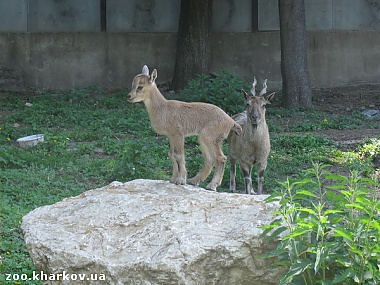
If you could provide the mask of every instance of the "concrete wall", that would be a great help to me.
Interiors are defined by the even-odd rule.
[[[343,30],[380,30],[380,0],[305,0],[305,12],[306,26],[308,30],[334,30],[338,29]],[[259,30],[279,30],[279,21],[278,0],[258,0]]]
[[[253,5],[252,0],[214,0],[213,5],[213,20],[212,25],[213,31],[220,32],[252,32],[252,17]]]
[[[0,0],[0,32],[96,32],[101,30],[100,15],[101,9],[99,0],[62,0],[58,1],[46,0]],[[106,28],[108,32],[177,32],[180,9],[180,0],[106,0]],[[213,27],[214,31],[237,32],[250,32],[252,28],[252,0],[214,0]]]
[[[69,88],[73,86],[86,86],[94,84],[107,87],[129,86],[134,75],[140,71],[143,63],[159,69],[158,82],[171,80],[173,74],[176,42],[180,4],[180,0],[106,0],[106,9],[102,10],[99,0],[0,0],[0,88],[4,87],[5,75],[9,70],[10,84],[14,83],[14,74],[21,74],[24,84],[39,88]],[[313,86],[332,86],[356,82],[380,82],[380,0],[306,0],[306,22],[308,30],[308,50]],[[221,67],[231,70],[248,80],[255,76],[261,79],[267,78],[274,87],[281,88],[279,26],[277,0],[214,0],[212,68],[215,72]]]
[[[172,79],[175,57],[176,35],[172,33],[38,33],[20,34],[0,34],[0,61],[3,65],[20,71],[26,84],[38,88],[69,88],[75,86],[88,86],[94,84],[106,87],[129,87],[134,76],[141,71],[143,65],[158,69],[158,83]],[[380,82],[380,31],[308,31],[308,49],[311,75],[313,86],[334,86],[362,82]],[[214,33],[212,44],[212,68],[215,72],[222,67],[232,71],[250,81],[255,76],[260,79],[267,78],[273,88],[281,88],[280,56],[280,46],[279,31],[254,33]]]
[[[180,1],[166,0],[153,1],[149,0],[131,0],[127,1],[113,0],[107,0],[107,31],[112,32],[176,32],[178,29],[178,23],[180,8]]]
[[[100,31],[100,1],[97,1],[97,5],[93,5],[95,0],[67,0],[63,1],[41,0],[35,0],[29,3],[28,8],[28,32],[63,32],[67,31],[76,32],[83,32]]]
[[[0,32],[96,32],[101,30],[101,0],[0,0]],[[176,32],[178,27],[180,0],[106,0],[106,29],[110,32]],[[352,30],[380,30],[380,0],[305,0],[306,22],[308,29],[326,29],[333,30],[337,29]],[[251,32],[254,22],[258,21],[258,31],[279,30],[278,0],[214,0],[213,11],[213,30],[217,32]]]
[[[0,64],[22,71],[24,82],[30,86],[40,88],[69,88],[75,86],[87,86],[95,84],[100,86],[111,87],[129,86],[133,76],[140,72],[143,64],[147,64],[161,68],[164,76],[159,77],[167,80],[174,64],[173,54],[175,49],[176,39],[175,34],[117,33],[35,33],[30,34],[21,33],[17,34],[0,34]]]
[[[11,0],[13,1],[5,0],[0,0],[0,32],[23,32],[27,31],[27,20],[28,16],[27,1],[29,0]]]

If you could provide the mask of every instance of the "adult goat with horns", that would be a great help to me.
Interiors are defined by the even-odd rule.
[[[267,91],[267,80],[264,81],[263,88],[257,97],[255,88],[258,83],[255,77],[251,90],[251,97],[243,89],[242,92],[246,101],[247,107],[245,112],[237,114],[232,117],[242,128],[242,134],[238,136],[231,132],[228,138],[229,159],[231,164],[230,173],[230,191],[236,191],[236,184],[235,180],[236,174],[236,162],[239,162],[240,167],[244,177],[246,194],[252,194],[252,184],[251,173],[253,165],[257,164],[258,194],[262,194],[263,188],[264,173],[267,166],[267,161],[270,151],[270,140],[268,128],[265,117],[265,106],[270,103],[275,93],[265,95]]]

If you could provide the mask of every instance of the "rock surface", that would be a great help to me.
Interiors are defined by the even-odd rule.
[[[88,191],[76,197],[68,198],[56,204],[38,208],[23,217],[22,230],[32,259],[38,271],[43,271],[43,279],[61,279],[45,281],[41,284],[158,284],[211,285],[278,284],[279,270],[271,268],[273,260],[259,258],[263,254],[275,245],[264,243],[258,237],[262,231],[259,226],[270,223],[275,217],[270,213],[276,208],[275,204],[266,205],[263,201],[267,195],[253,196],[236,194],[211,192],[198,187],[174,185],[164,181],[135,180],[127,183],[114,182],[103,188]]]
[[[362,112],[362,114],[366,116],[367,118],[372,119],[380,119],[380,110],[376,110],[370,109],[372,110],[367,110]]]

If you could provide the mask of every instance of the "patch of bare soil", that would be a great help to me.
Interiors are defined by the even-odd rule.
[[[362,111],[369,110],[380,110],[380,85],[376,84],[374,85],[362,85],[317,89],[313,90],[315,95],[316,93],[314,105],[316,105],[320,111],[336,116],[351,116],[354,110],[358,110]],[[380,137],[380,120],[378,120],[379,124],[379,128],[375,129],[360,129],[330,130],[314,131],[315,134],[331,139],[339,143],[340,145],[349,147],[356,144],[366,138],[376,138]]]
[[[315,99],[315,104],[319,106],[321,110],[323,110],[327,113],[336,114],[337,110],[341,114],[349,114],[352,110],[356,108],[371,109],[380,109],[380,84],[376,84],[374,85],[367,85],[349,86],[329,88],[314,89]]]
[[[355,146],[359,143],[364,139],[369,138],[376,138],[380,137],[380,129],[354,129],[342,130],[330,129],[328,130],[324,130],[314,131],[313,133],[316,135],[328,138],[335,141],[343,147]]]
[[[326,114],[338,116],[342,116],[351,115],[354,110],[359,110],[363,111],[368,110],[380,110],[380,85],[361,85],[357,86],[350,86],[330,88],[318,89],[314,89],[315,99],[314,105],[318,106],[319,111],[325,112]],[[378,120],[379,124],[379,128],[375,129],[359,129],[331,130],[315,131],[316,134],[329,138],[343,145],[347,145],[356,144],[366,138],[376,138],[380,136],[380,120]]]
[[[353,116],[354,112],[362,112],[368,110],[380,110],[380,84],[376,85],[364,85],[314,89],[313,105],[318,108],[318,113],[325,113],[326,117],[348,117]],[[363,139],[370,138],[380,138],[380,119],[372,120],[371,127],[366,127],[366,122],[370,122],[363,114],[363,128],[353,129],[340,129],[316,130],[312,132],[314,135],[325,137],[336,142],[341,146],[342,150],[355,148]],[[295,116],[284,120],[282,124],[285,131],[289,133],[289,126],[297,123],[301,120],[307,120],[307,114],[303,114],[301,117]],[[372,127],[377,124],[377,127]]]
[[[318,89],[314,89],[315,99],[315,104],[319,110],[326,113],[326,115],[341,116],[346,116],[351,115],[353,111],[380,110],[380,84],[375,85],[368,85],[350,86],[330,88]],[[377,119],[378,124],[376,128],[346,129],[341,130],[337,129],[321,130],[313,132],[316,135],[325,137],[337,142],[342,150],[347,150],[356,148],[356,146],[366,138],[380,138],[380,120]],[[349,175],[348,169],[340,166],[333,166],[330,170],[331,172],[347,176]],[[377,156],[374,160],[374,165],[380,166]],[[364,114],[362,119],[365,119]]]

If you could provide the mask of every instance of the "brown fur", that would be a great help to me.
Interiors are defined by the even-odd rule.
[[[256,193],[252,189],[252,183],[251,174],[253,165],[257,164],[258,166],[257,172],[258,182],[258,194],[262,194],[263,188],[264,173],[267,166],[267,161],[270,151],[270,140],[268,128],[265,118],[265,105],[270,103],[269,101],[273,98],[274,93],[265,96],[261,96],[266,92],[266,80],[264,84],[264,88],[260,94],[260,96],[255,96],[254,86],[257,84],[255,79],[251,93],[254,95],[249,97],[247,93],[243,90],[242,91],[247,103],[247,110],[232,117],[237,122],[242,126],[242,135],[238,136],[232,132],[231,132],[228,138],[229,157],[231,165],[230,172],[230,191],[236,191],[236,184],[235,180],[236,174],[236,162],[239,162],[240,167],[244,177],[246,194]]]
[[[131,91],[128,96],[129,102],[133,103],[140,102],[144,102],[150,118],[152,128],[159,134],[168,137],[170,148],[169,156],[173,164],[173,174],[169,182],[180,184],[190,184],[197,185],[208,177],[208,176],[215,165],[215,173],[212,180],[206,188],[214,190],[220,185],[224,172],[226,158],[222,152],[221,145],[224,139],[226,139],[231,130],[237,133],[241,133],[241,127],[230,117],[222,110],[216,106],[204,103],[189,103],[173,100],[166,100],[156,86],[155,81],[158,72],[155,69],[150,76],[148,68],[144,66],[142,74],[138,75],[133,79]],[[184,143],[184,137],[193,135],[198,137],[200,146],[205,163],[201,171],[193,178],[187,180],[187,171],[185,166]]]

